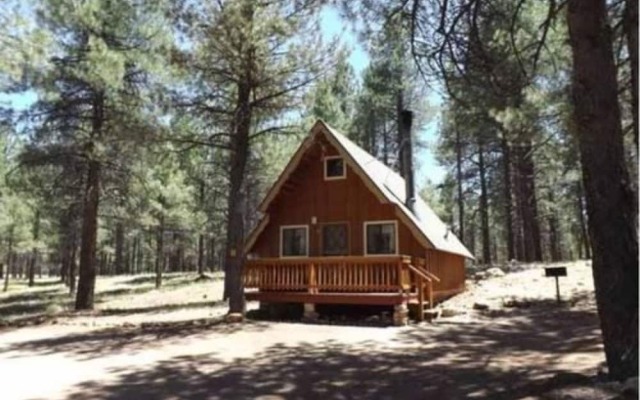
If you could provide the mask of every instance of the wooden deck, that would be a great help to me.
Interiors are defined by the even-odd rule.
[[[430,272],[424,259],[400,255],[401,256],[363,257],[359,256],[339,257],[311,257],[290,259],[272,258],[267,259],[247,260],[244,267],[243,281],[247,300],[255,300],[267,302],[281,302],[323,304],[355,304],[386,305],[417,304],[419,309],[430,308],[444,295],[433,291],[433,283],[441,280]]]

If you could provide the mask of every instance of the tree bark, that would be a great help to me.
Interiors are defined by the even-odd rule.
[[[502,151],[504,190],[505,217],[507,252],[507,258],[509,261],[516,258],[514,241],[513,218],[513,200],[512,191],[511,168],[511,151],[510,146],[506,138],[503,138],[501,143]]]
[[[573,120],[577,129],[589,221],[589,230],[593,254],[593,270],[597,303],[605,351],[610,377],[619,380],[638,375],[638,262],[637,219],[637,199],[631,188],[625,162],[617,83],[610,28],[607,24],[606,0],[569,0],[567,17],[573,60],[572,92],[573,106]]]
[[[164,217],[161,217],[159,226],[157,230],[156,246],[155,272],[155,287],[160,288],[162,284],[162,275],[164,268],[164,246],[163,242],[164,236]]]
[[[581,237],[581,246],[584,250],[584,257],[587,259],[591,259],[591,246],[589,237],[588,232],[588,222],[585,215],[584,196],[581,182],[577,182],[577,204],[578,220],[580,225]]]
[[[464,201],[462,181],[463,180],[462,173],[462,144],[460,138],[460,132],[456,129],[455,135],[456,157],[457,200],[458,212],[458,232],[459,238],[462,243],[465,243],[464,208]]]
[[[70,248],[68,278],[69,292],[72,297],[76,292],[76,277],[77,265],[76,261],[77,245],[77,237],[74,231],[71,234]]]
[[[255,49],[248,38],[249,42],[242,46],[241,50],[243,77],[237,84],[237,92],[236,107],[234,113],[232,135],[230,142],[230,187],[227,208],[227,226],[225,272],[224,300],[229,300],[229,314],[244,314],[245,310],[244,292],[242,277],[245,256],[244,251],[244,207],[245,198],[243,191],[246,164],[249,154],[249,137],[253,116],[251,101],[254,84],[254,63]],[[248,1],[243,4],[242,15],[243,21],[249,28],[252,26],[255,12],[252,2]]]
[[[115,229],[115,274],[119,275],[124,272],[124,227],[121,222],[117,222]]]
[[[548,191],[548,200],[553,208],[550,212],[547,222],[549,227],[549,248],[551,260],[554,262],[561,261],[562,257],[560,246],[560,239],[559,234],[557,213],[555,209],[555,204],[556,200],[552,190]]]
[[[639,144],[638,139],[639,132],[638,119],[639,106],[638,99],[638,11],[638,0],[625,0],[625,14],[623,20],[623,28],[625,33],[627,48],[630,60],[631,78],[631,98],[632,102],[631,106],[633,118],[633,130],[636,148],[636,152]]]
[[[91,143],[89,149],[89,160],[86,185],[83,202],[84,206],[82,226],[82,238],[80,256],[79,279],[75,306],[75,310],[94,309],[94,296],[96,273],[96,252],[98,221],[98,211],[100,195],[101,171],[100,162],[94,158],[94,143]],[[92,130],[93,140],[97,139],[101,133],[104,117],[103,113],[104,99],[102,93],[96,93],[93,102]]]
[[[491,251],[491,243],[489,227],[488,192],[486,178],[486,168],[484,160],[484,150],[482,141],[479,141],[478,146],[478,165],[481,185],[480,202],[480,212],[481,222],[483,263],[488,264],[492,264]]]
[[[13,236],[14,228],[12,225],[9,230],[8,247],[7,251],[6,260],[7,270],[4,277],[4,281],[3,292],[8,291],[9,281],[10,277],[9,279],[12,263],[13,241],[14,240]]]
[[[28,282],[28,286],[34,286],[35,274],[36,265],[38,260],[38,249],[34,246],[32,250],[32,254],[31,259],[29,264],[28,277],[29,281]],[[36,243],[39,239],[40,225],[40,211],[37,209],[34,217],[33,234],[33,238]]]

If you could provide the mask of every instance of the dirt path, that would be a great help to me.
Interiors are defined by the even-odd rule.
[[[513,298],[518,293],[533,294],[531,279],[540,275],[540,269],[530,269],[480,283],[462,297],[451,300],[447,305],[463,313],[453,318],[442,318],[437,323],[387,328],[258,322],[230,325],[219,322],[223,307],[208,307],[183,319],[169,313],[129,316],[126,325],[116,324],[116,315],[61,321],[57,324],[11,330],[0,334],[0,377],[3,399],[237,399],[252,398],[275,399],[421,398],[444,399],[473,398],[562,398],[587,378],[569,373],[593,375],[604,360],[588,277],[591,269],[580,264],[570,268],[566,294],[573,302],[560,307],[552,303],[554,292],[548,292],[543,279],[536,295],[527,295],[528,307],[499,308],[503,297]],[[480,299],[491,304],[489,311],[473,311],[472,304]],[[605,392],[591,390],[588,398],[608,398]],[[487,295],[493,284],[497,292]],[[89,325],[95,319],[98,325]]]

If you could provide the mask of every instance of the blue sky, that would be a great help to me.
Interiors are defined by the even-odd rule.
[[[350,23],[343,21],[336,9],[332,7],[326,7],[321,13],[321,28],[324,37],[328,40],[336,36],[352,50],[349,60],[358,77],[370,62],[367,52],[358,42],[355,34]],[[420,187],[427,179],[434,183],[442,182],[445,172],[435,159],[432,151],[438,134],[438,118],[434,118],[419,134],[422,140],[427,143],[427,147],[417,150],[415,157],[417,169],[417,183]],[[7,106],[20,110],[26,108],[36,100],[36,94],[31,91],[13,94],[0,93],[0,105]],[[442,102],[440,96],[434,92],[429,97],[429,103],[437,105]]]
[[[336,36],[340,37],[341,42],[345,43],[352,51],[349,61],[359,77],[369,62],[369,58],[365,49],[358,43],[357,38],[351,27],[352,24],[343,20],[336,9],[332,7],[326,7],[322,12],[320,22],[323,36],[328,40]],[[444,178],[445,170],[435,161],[433,150],[438,133],[438,124],[439,118],[434,118],[434,120],[427,124],[423,130],[418,133],[422,140],[427,143],[427,147],[419,149],[415,156],[416,166],[416,182],[418,186],[422,186],[427,179],[434,183],[441,183]],[[434,91],[428,98],[429,102],[434,105],[438,105],[442,103],[441,97]]]

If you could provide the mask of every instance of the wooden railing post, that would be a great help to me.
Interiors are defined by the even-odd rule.
[[[317,285],[316,270],[315,266],[313,262],[312,262],[308,264],[308,274],[309,278],[308,287],[308,292],[311,293],[316,293],[317,291]]]
[[[429,298],[429,308],[432,309],[434,305],[433,288],[433,283],[431,280],[428,282]]]
[[[424,318],[424,280],[422,277],[418,277],[418,320],[423,322]]]

